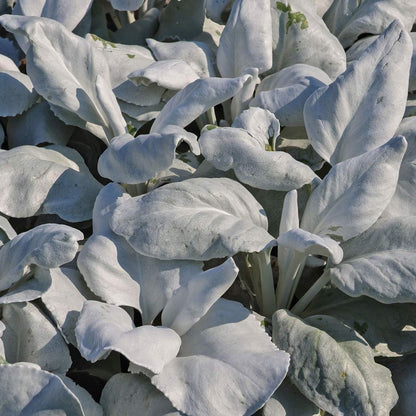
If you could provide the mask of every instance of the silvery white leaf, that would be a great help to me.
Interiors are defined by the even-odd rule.
[[[344,259],[341,263],[327,270],[332,281],[339,289],[351,296],[365,295],[384,303],[410,302],[416,303],[416,260],[414,253],[416,249],[414,236],[416,231],[416,217],[397,217],[390,219],[381,219],[365,232],[342,245],[344,252]]]
[[[51,285],[51,278],[45,274],[46,269],[34,266],[31,269],[31,273],[24,279],[13,285],[4,295],[0,296],[0,304],[8,304],[18,302],[26,302],[38,299],[48,290]]]
[[[164,42],[159,42],[153,39],[147,39],[146,41],[148,46],[157,60],[180,59],[186,62],[195,71],[198,76],[202,78],[211,76],[212,77],[218,76],[215,67],[215,62],[216,58],[214,53],[208,45],[202,42],[192,41]]]
[[[55,114],[68,124],[73,124],[91,131],[105,141],[125,132],[126,127],[115,97],[111,89],[109,71],[103,56],[90,45],[88,41],[71,33],[61,24],[51,19],[43,18],[5,15],[0,17],[0,23],[10,32],[23,34],[30,40],[30,46],[26,53],[27,67],[27,72],[31,79],[37,92],[41,95],[50,103]]]
[[[383,304],[364,296],[353,298],[334,288],[324,288],[313,300],[306,310],[302,314],[302,316],[321,314],[330,315],[340,320],[363,336],[372,348],[375,356],[395,357],[416,351],[416,305],[408,303]]]
[[[337,36],[344,48],[351,46],[360,35],[367,34],[379,34],[383,32],[393,20],[400,20],[407,31],[410,31],[416,18],[413,0],[366,0],[362,2],[359,0],[341,0],[333,2],[329,9],[325,14],[323,18],[329,29]]]
[[[319,408],[315,405],[299,392],[299,390],[292,384],[287,377],[272,396],[266,403],[262,410],[262,416],[288,416],[292,415],[301,416],[320,416]]]
[[[119,105],[126,119],[126,115],[131,118],[139,122],[146,122],[155,119],[160,112],[164,105],[161,101],[159,104],[146,106],[141,106],[125,102],[121,100],[118,100]]]
[[[162,313],[162,324],[167,327],[171,328],[182,337],[189,329],[205,315],[210,308],[229,288],[236,278],[239,270],[231,257],[221,265],[199,274],[196,278],[192,279],[185,285],[175,290],[172,296],[168,301]]]
[[[22,362],[23,361],[37,364],[44,370],[64,374],[68,371],[72,363],[68,348],[63,338],[56,328],[45,315],[37,307],[30,303],[25,302],[23,303],[18,303],[3,305],[3,315],[2,319],[6,327],[2,336],[2,340],[4,344],[6,361],[10,363]]]
[[[282,381],[286,374],[290,357],[283,351],[277,350],[254,316],[239,303],[220,299],[211,308],[182,338],[181,348],[177,357],[165,366],[160,374],[152,377],[151,382],[169,398],[175,408],[186,414],[219,416],[232,414],[247,415],[252,414],[263,405]]]
[[[283,2],[272,2],[271,7],[273,42],[273,60],[272,73],[284,68],[298,63],[302,63],[317,67],[321,69],[328,74],[331,79],[335,78],[340,74],[345,71],[346,65],[346,59],[344,50],[336,37],[330,33],[327,27],[319,16],[302,2],[298,0],[290,0]]]
[[[236,78],[215,78],[213,77],[196,80],[177,93],[174,97],[170,99],[156,119],[151,129],[151,132],[159,132],[165,127],[169,125],[176,125],[183,128],[199,116],[212,107],[223,102],[237,94],[251,77],[247,75]]]
[[[260,138],[259,143],[263,142],[265,145],[270,143],[272,148],[274,151],[274,144],[280,132],[280,124],[276,117],[270,112],[261,108],[255,107],[251,107],[240,114],[233,120],[232,127],[243,129],[245,130],[255,138]]]
[[[193,81],[200,79],[198,75],[189,64],[180,59],[169,59],[155,62],[144,68],[135,71],[128,75],[129,79],[137,85],[143,85],[148,86],[154,84],[166,89],[175,90],[180,90],[184,88]]]
[[[205,0],[170,0],[160,13],[160,25],[155,37],[158,41],[175,40],[191,40],[201,33],[203,27],[205,15]]]
[[[41,296],[42,300],[56,324],[61,331],[64,338],[69,342],[76,346],[77,345],[74,331],[79,314],[82,309],[84,302],[88,299],[93,299],[94,297],[87,287],[80,274],[77,270],[66,268],[55,268],[47,270],[44,268],[43,273],[49,276],[51,283],[50,287]]]
[[[9,241],[13,239],[17,235],[16,232],[8,220],[4,217],[0,215],[0,247],[2,246]]]
[[[392,360],[392,362],[388,364],[391,371],[394,383],[399,394],[399,399],[397,405],[392,409],[391,416],[406,416],[412,414],[414,407],[414,396],[416,391],[416,387],[414,375],[416,370],[416,363],[415,354],[404,357],[399,360]]]
[[[341,161],[358,155],[382,145],[393,136],[402,118],[406,104],[410,63],[412,52],[412,43],[409,36],[400,23],[396,21],[390,25],[383,35],[368,47],[358,60],[349,65],[348,69],[330,85],[319,89],[309,97],[305,104],[304,112],[305,124],[309,138],[315,150],[327,161],[333,165]]]
[[[396,190],[389,204],[386,208],[382,215],[384,217],[404,217],[412,215],[416,215],[416,196],[414,191],[416,186],[416,117],[410,117],[403,119],[396,133],[402,135],[407,139],[408,146],[401,165],[399,173],[399,178]]]
[[[113,138],[109,146],[100,157],[98,164],[98,171],[101,176],[109,178],[115,181],[130,184],[135,184],[143,182],[151,178],[158,172],[168,168],[171,166],[175,157],[175,150],[179,144],[183,142],[188,143],[193,151],[199,155],[199,147],[195,135],[175,126],[168,126],[161,134],[155,133],[144,135],[140,135],[135,138],[131,135],[127,134]]]
[[[248,68],[257,68],[260,74],[270,69],[272,65],[272,37],[270,7],[270,0],[259,0],[253,3],[249,0],[235,0],[233,4],[231,12],[221,36],[219,47],[217,53],[217,65],[222,77],[226,77],[230,78],[242,75]]]
[[[83,0],[73,1],[70,3],[64,0],[17,0],[17,1],[13,9],[13,15],[34,16],[49,18],[59,22],[65,26],[68,30],[72,31],[79,23],[90,8],[93,0]]]
[[[18,67],[12,59],[5,55],[1,54],[0,55],[0,70],[1,72],[5,71],[16,72],[20,72]]]
[[[5,353],[3,341],[2,342],[1,338],[6,328],[3,322],[1,320],[0,323],[0,364],[4,364],[7,363],[4,358],[5,357]]]
[[[250,100],[253,98],[254,92],[257,85],[260,81],[259,76],[259,70],[256,68],[249,68],[241,75],[249,77],[242,87],[235,95],[231,100],[230,111],[230,120],[234,120],[242,111],[248,109]],[[226,119],[228,114],[226,109]]]
[[[79,231],[75,229],[64,225],[56,224],[44,224],[20,234],[5,244],[0,250],[0,264],[2,265],[0,273],[0,290],[8,289],[12,284],[20,280],[29,267],[27,266],[36,265],[46,268],[55,268],[72,260],[77,252],[78,246],[77,240],[83,240],[83,234]]]
[[[36,100],[39,98],[33,87],[31,79],[26,75],[17,71],[2,70],[0,73],[0,82],[2,86],[0,90],[0,116],[3,117],[14,116],[21,114],[35,104]]]
[[[168,300],[176,289],[187,284],[189,280],[201,274],[203,263],[190,261],[164,261],[140,255],[121,237],[112,232],[107,222],[115,209],[124,202],[131,199],[120,186],[113,183],[103,188],[96,200],[93,219],[94,233],[82,248],[78,258],[78,266],[91,290],[108,303],[119,305],[130,306],[139,310],[144,324],[150,324],[162,310]]]
[[[133,248],[141,254],[162,259],[182,259],[205,260],[233,255],[240,251],[245,252],[260,251],[274,244],[273,237],[267,233],[267,219],[263,213],[263,209],[245,188],[237,182],[224,178],[213,179],[205,178],[195,178],[178,183],[168,184],[145,195],[128,200],[116,208],[110,222],[110,226],[115,233],[124,237]]]
[[[273,339],[277,346],[288,351],[291,356],[291,364],[289,368],[289,377],[302,393],[319,407],[335,416],[362,416],[387,415],[397,401],[398,397],[388,369],[374,362],[372,349],[362,337],[336,319],[329,316],[321,315],[310,317],[303,321],[282,308],[273,315]]]
[[[263,79],[256,91],[256,96],[250,101],[250,106],[260,107],[270,111],[278,118],[282,125],[289,126],[300,126],[304,125],[303,112],[305,102],[310,95],[317,89],[332,82],[326,73],[320,69],[306,64],[296,64],[288,67]]]
[[[108,41],[92,34],[88,34],[85,39],[96,49],[101,52],[107,63],[109,71],[111,86],[118,98],[124,98],[118,96],[119,90],[124,82],[129,85],[131,89],[136,90],[132,84],[128,80],[128,74],[136,70],[147,67],[155,61],[152,55],[148,49],[142,46],[136,45],[125,45]]]
[[[260,136],[253,136],[245,130],[232,127],[225,127],[204,131],[199,140],[201,151],[207,161],[211,163],[214,167],[223,171],[233,169],[237,177],[240,181],[256,188],[270,190],[287,191],[299,188],[313,180],[316,175],[307,165],[297,161],[284,152],[266,151],[270,146],[267,140]]]
[[[51,143],[65,146],[68,142],[70,137],[74,131],[74,127],[66,125],[55,116],[46,102],[37,103],[21,115],[9,119],[7,125],[7,135],[9,148],[25,145],[37,145],[43,143]]]
[[[107,0],[110,1],[113,8],[117,10],[124,11],[134,11],[139,9],[142,5],[144,1],[145,0]]]
[[[140,374],[132,374],[120,373],[113,376],[106,384],[102,392],[100,402],[107,416],[114,416],[140,414],[142,416],[179,416],[182,414],[176,410],[165,396],[151,384],[148,378]]]
[[[60,377],[46,371],[41,370],[38,366],[28,363],[18,363],[13,365],[5,364],[0,366],[0,390],[2,399],[0,403],[0,413],[10,416],[16,416],[51,415],[53,411],[62,410],[58,415],[85,416],[102,416],[101,408],[95,413],[84,412],[80,401],[70,389],[68,389]],[[83,394],[88,394],[85,390]]]
[[[20,146],[11,150],[0,152],[0,175],[4,191],[0,197],[0,211],[13,217],[27,217],[42,214],[56,214],[65,220],[73,222],[83,221],[91,218],[93,203],[102,185],[92,176],[79,153],[67,147],[59,146],[51,146],[47,148],[41,148],[34,146]]]
[[[96,301],[86,301],[79,317],[75,332],[80,353],[83,357],[92,362],[106,358],[112,351],[116,351],[124,355],[130,362],[155,374],[159,373],[167,363],[176,357],[181,344],[180,338],[172,329],[147,325],[135,327],[128,313],[119,307]]]
[[[375,222],[384,210],[395,192],[401,162],[407,146],[405,139],[398,135],[384,145],[376,149],[339,163],[331,169],[329,173],[313,192],[308,201],[301,222],[301,228],[321,236],[327,236],[337,241],[345,241],[365,231]]]
[[[321,255],[329,258],[333,264],[337,264],[341,262],[343,257],[343,250],[335,241],[328,237],[321,237],[315,234],[310,233],[304,230],[298,228],[296,229],[292,229],[278,236],[277,243],[287,248],[309,255]]]

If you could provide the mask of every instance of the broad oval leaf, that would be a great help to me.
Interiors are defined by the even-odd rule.
[[[285,152],[266,151],[270,148],[269,141],[261,137],[254,137],[244,129],[224,127],[207,130],[201,135],[199,142],[202,154],[214,167],[223,171],[233,169],[237,177],[240,181],[256,188],[280,191],[288,191],[299,188],[313,180],[317,175],[306,165],[297,161]]]
[[[110,226],[115,233],[124,237],[135,250],[144,255],[164,259],[182,259],[205,260],[233,255],[239,252],[249,252],[260,251],[274,244],[274,239],[267,231],[267,219],[262,208],[247,190],[237,182],[224,178],[213,179],[205,178],[195,178],[178,183],[168,184],[145,195],[128,200],[116,208],[110,222]]]
[[[53,372],[60,374],[65,374],[71,366],[72,362],[67,345],[55,326],[51,322],[37,307],[30,303],[26,302],[22,303],[16,303],[2,306],[3,315],[2,319],[6,326],[6,328],[2,336],[2,340],[4,344],[6,361],[10,363],[23,362],[30,362],[39,365],[43,370]]]
[[[406,104],[412,45],[411,39],[400,23],[396,21],[373,43],[366,50],[357,61],[353,62],[344,73],[328,86],[319,89],[309,97],[305,104],[304,113],[306,128],[313,147],[321,157],[333,165],[341,161],[358,155],[382,145],[393,136],[403,116]]]
[[[239,303],[220,299],[211,308],[204,317],[189,330],[182,338],[181,348],[177,357],[165,366],[160,374],[152,377],[151,382],[169,398],[175,408],[186,414],[219,416],[226,415],[247,415],[252,414],[263,405],[282,381],[286,374],[289,361],[289,355],[275,348],[255,317]]]
[[[29,39],[30,45],[26,55],[28,74],[37,92],[45,98],[51,105],[53,112],[66,123],[85,128],[107,142],[113,137],[126,132],[126,125],[111,88],[108,67],[103,56],[90,45],[88,41],[71,33],[61,24],[51,19],[43,18],[4,15],[0,17],[0,22],[9,32],[24,34]]]
[[[0,365],[0,390],[2,399],[0,403],[0,413],[9,416],[57,415],[86,416],[102,416],[102,410],[97,404],[92,408],[93,412],[84,412],[82,404],[85,399],[79,399],[60,377],[46,371],[41,370],[37,365],[26,363],[19,363],[12,365],[6,364]],[[77,390],[82,390],[83,397],[90,395],[78,385]],[[93,400],[90,396],[89,404]]]
[[[77,240],[82,240],[84,237],[82,233],[75,229],[64,225],[52,224],[44,224],[20,234],[4,245],[0,250],[0,262],[1,266],[0,279],[0,290],[8,289],[12,284],[20,280],[31,265],[36,265],[45,268],[55,268],[72,260],[76,255],[78,248]]]
[[[342,245],[344,252],[344,258],[341,263],[327,270],[332,282],[341,290],[351,296],[365,295],[384,303],[411,302],[416,303],[416,243],[414,237],[416,230],[416,217],[395,218],[379,220],[365,232]]]
[[[13,217],[27,217],[43,214],[56,214],[66,221],[77,222],[90,219],[95,198],[102,186],[91,174],[81,156],[75,150],[61,146],[51,146],[47,148],[41,148],[34,146],[20,146],[10,150],[0,152],[0,176],[4,191],[0,197],[0,211]]]
[[[243,87],[246,82],[252,78],[248,74],[237,78],[216,78],[212,77],[197,80],[188,85],[169,100],[152,125],[151,132],[161,132],[167,125],[176,125],[183,128],[199,116],[212,107],[223,102],[237,94]]]
[[[139,9],[142,5],[144,1],[145,0],[107,0],[110,1],[113,8],[117,10],[124,11],[134,11]]]
[[[307,99],[313,92],[319,88],[329,84],[331,80],[325,72],[319,68],[304,64],[296,64],[285,68],[263,79],[256,91],[256,96],[250,102],[250,106],[255,106],[263,108],[273,113],[283,126],[304,126],[304,121],[303,112],[305,103]]]
[[[148,378],[140,374],[133,374],[119,373],[110,378],[103,389],[100,402],[107,416],[114,416],[140,414],[140,416],[181,416],[181,413],[176,410],[165,396],[151,384]]]
[[[301,222],[301,228],[321,236],[327,236],[337,241],[345,241],[363,232],[374,224],[385,208],[394,194],[397,183],[400,165],[407,146],[406,140],[402,136],[397,136],[379,148],[337,164],[329,173],[313,192],[308,201]]]
[[[255,2],[248,0],[236,0],[233,4],[231,12],[221,36],[219,47],[217,53],[217,64],[222,77],[226,77],[230,78],[243,75],[250,68],[258,68],[260,74],[270,69],[272,65],[272,34],[271,25],[270,0],[258,0]]]
[[[96,301],[86,301],[80,314],[75,332],[79,350],[82,356],[92,362],[105,358],[113,351],[120,352],[135,365],[150,371],[154,374],[159,373],[167,363],[176,357],[181,344],[180,338],[172,329],[147,325],[135,327],[128,313],[119,307]]]
[[[181,286],[186,286],[188,281],[200,275],[202,271],[203,263],[192,261],[160,260],[139,254],[128,244],[124,238],[117,235],[109,228],[108,221],[116,207],[130,198],[119,185],[112,183],[103,188],[97,198],[94,208],[94,216],[93,220],[94,232],[83,247],[78,257],[77,263],[90,289],[108,303],[118,305],[128,306],[138,309],[141,313],[143,324],[150,324],[162,310],[175,290]]]
[[[288,351],[291,356],[291,364],[289,368],[289,377],[302,393],[322,409],[336,416],[363,416],[386,415],[397,402],[398,396],[391,378],[391,373],[387,368],[374,362],[372,350],[362,337],[336,319],[329,316],[321,315],[310,317],[303,321],[285,310],[279,310],[273,316],[273,339],[277,346]]]

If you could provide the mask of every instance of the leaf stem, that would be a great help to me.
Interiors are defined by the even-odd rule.
[[[313,285],[309,289],[294,306],[290,311],[298,315],[303,312],[303,311],[309,304],[312,300],[319,292],[330,280],[330,274],[326,270]]]

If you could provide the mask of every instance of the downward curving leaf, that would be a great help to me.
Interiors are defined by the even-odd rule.
[[[131,184],[135,184],[147,181],[159,172],[169,168],[172,164],[175,157],[175,151],[178,145],[182,142],[189,144],[194,153],[199,154],[199,147],[195,135],[175,126],[169,126],[160,133],[156,133],[140,135],[135,138],[128,134],[116,137],[111,141],[110,145],[99,158],[98,165],[98,171],[101,176],[112,179],[113,181]]]
[[[403,137],[399,136],[392,139],[383,146],[359,156],[347,160],[336,165],[313,192],[308,201],[302,219],[301,228],[321,236],[327,236],[337,241],[345,241],[361,233],[370,227],[378,218],[384,210],[394,193],[397,183],[400,165],[407,146],[406,142]]]
[[[282,381],[286,374],[289,361],[289,355],[275,348],[255,317],[239,303],[220,299],[211,308],[203,318],[184,335],[178,356],[165,366],[160,374],[152,377],[151,382],[169,398],[175,408],[186,414],[218,416],[229,415],[250,415],[262,406]]]
[[[236,78],[209,78],[199,79],[188,85],[169,100],[152,125],[151,132],[160,132],[165,127],[169,125],[176,125],[183,128],[199,116],[212,107],[223,102],[237,94],[251,77],[247,75]]]
[[[344,252],[344,258],[342,263],[330,268],[327,272],[337,287],[344,292],[351,296],[365,295],[384,303],[411,302],[416,304],[416,242],[414,236],[416,232],[416,217],[396,217],[396,218],[380,220],[362,234],[342,245]]]
[[[412,42],[409,36],[400,23],[396,21],[373,43],[366,50],[357,61],[353,62],[344,73],[328,86],[320,88],[307,99],[304,110],[305,124],[309,138],[315,150],[327,161],[333,165],[341,161],[358,155],[382,145],[393,136],[403,116],[406,104],[410,64],[412,53]]]
[[[291,380],[303,394],[321,408],[335,416],[362,416],[387,415],[397,401],[398,397],[388,369],[374,362],[372,350],[362,337],[336,319],[325,315],[318,315],[308,318],[304,321],[284,310],[279,310],[273,316],[273,339],[277,346],[288,351],[291,356],[291,363],[288,374]]]
[[[102,186],[91,174],[83,159],[75,150],[61,146],[51,146],[47,148],[41,148],[34,146],[20,146],[10,150],[0,152],[0,177],[4,191],[0,196],[0,211],[10,216],[19,218],[43,214],[56,214],[66,221],[77,222],[90,219],[95,198]]]
[[[262,208],[247,190],[237,182],[224,178],[213,179],[205,178],[195,178],[178,183],[168,184],[145,195],[128,200],[116,208],[110,222],[110,226],[115,233],[124,237],[135,250],[144,255],[164,259],[182,259],[205,260],[233,255],[240,251],[245,252],[260,251],[274,244],[273,237],[267,233],[267,221]]]
[[[46,268],[55,268],[72,260],[78,249],[78,245],[77,240],[83,240],[83,234],[79,231],[75,229],[64,225],[52,224],[44,224],[20,234],[4,245],[0,250],[0,262],[1,266],[0,277],[0,290],[8,289],[12,284],[20,280],[27,271],[29,266],[34,265]]]
[[[270,0],[258,0],[255,2],[248,0],[235,0],[231,12],[221,36],[219,47],[217,53],[217,64],[222,77],[226,77],[230,78],[242,75],[250,68],[258,68],[260,74],[270,69],[272,65],[272,34],[271,25]]]
[[[109,141],[112,137],[125,133],[126,127],[115,97],[111,89],[109,72],[104,57],[90,45],[88,41],[71,33],[61,24],[51,19],[43,18],[3,15],[0,19],[0,23],[10,32],[24,35],[29,39],[30,45],[26,55],[27,65],[27,71],[37,92],[45,98],[50,104],[54,113],[66,123],[85,128],[105,141]]]
[[[119,352],[137,366],[156,374],[162,371],[163,367],[175,357],[181,344],[180,338],[172,329],[147,325],[135,328],[128,313],[119,307],[95,301],[86,301],[80,315],[75,332],[80,352],[83,357],[92,362],[106,358],[112,350]]]
[[[202,154],[214,167],[223,171],[233,169],[237,177],[240,181],[256,188],[280,191],[288,191],[299,188],[313,180],[317,175],[306,165],[297,161],[284,152],[267,151],[270,146],[268,141],[260,137],[254,137],[248,132],[242,129],[225,127],[205,131],[201,136],[199,141]]]

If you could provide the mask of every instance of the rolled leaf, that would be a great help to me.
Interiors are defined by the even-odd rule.
[[[400,23],[396,21],[373,43],[366,50],[357,61],[353,62],[344,73],[328,86],[319,89],[309,97],[305,104],[304,112],[306,128],[313,147],[321,157],[333,165],[347,159],[376,148],[385,143],[393,136],[403,116],[406,104],[410,63],[412,52],[412,42],[409,36]]]
[[[143,196],[130,199],[116,208],[110,222],[110,226],[115,233],[124,237],[133,248],[141,254],[162,259],[182,259],[205,260],[233,255],[240,251],[245,252],[260,251],[273,244],[273,237],[267,233],[267,221],[262,208],[246,189],[237,182],[223,178],[214,179],[202,178],[195,178],[183,182],[165,185]]]
[[[291,356],[291,364],[289,368],[289,377],[302,393],[319,407],[335,416],[349,415],[354,416],[364,416],[388,414],[397,401],[398,397],[388,369],[374,362],[372,350],[362,337],[336,319],[325,315],[316,315],[303,321],[285,310],[279,310],[273,316],[273,339],[277,346],[289,352]]]

